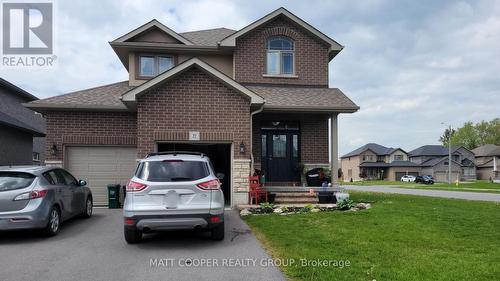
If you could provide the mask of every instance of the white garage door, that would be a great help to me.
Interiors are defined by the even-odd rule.
[[[107,205],[107,184],[116,184],[125,185],[132,176],[137,164],[136,161],[136,147],[130,147],[94,146],[84,147],[76,146],[74,147],[67,147],[66,151],[65,160],[66,168],[78,179],[86,180],[92,191],[95,205]]]

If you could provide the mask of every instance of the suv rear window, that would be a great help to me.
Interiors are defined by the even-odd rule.
[[[33,175],[28,173],[18,172],[0,172],[0,192],[2,191],[6,191],[10,190],[21,189],[30,186],[36,177],[36,176]]]
[[[142,162],[138,168],[136,176],[143,180],[155,182],[168,182],[191,181],[200,179],[206,177],[210,174],[208,166],[206,162],[198,161],[167,160],[166,160],[164,161],[150,161]]]

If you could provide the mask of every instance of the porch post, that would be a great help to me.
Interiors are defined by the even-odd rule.
[[[331,143],[331,156],[330,154],[331,161],[330,165],[331,171],[331,178],[332,186],[337,185],[338,185],[338,130],[338,115],[339,114],[335,113],[331,115],[330,141]]]

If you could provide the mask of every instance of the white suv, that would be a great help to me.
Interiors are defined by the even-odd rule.
[[[224,240],[224,197],[220,187],[221,185],[213,170],[210,160],[201,153],[183,152],[163,152],[150,154],[139,163],[134,176],[127,184],[124,208],[124,232],[125,240],[129,243],[135,243],[141,241],[143,233],[154,231],[189,229],[210,230],[212,239],[219,240]]]

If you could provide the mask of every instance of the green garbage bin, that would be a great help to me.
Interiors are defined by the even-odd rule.
[[[107,184],[108,194],[108,208],[112,209],[119,208],[120,208],[119,194],[120,192],[120,185],[118,184],[109,184],[108,186]]]

